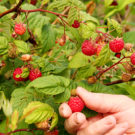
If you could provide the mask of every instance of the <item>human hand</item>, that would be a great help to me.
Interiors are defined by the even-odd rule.
[[[91,118],[86,119],[85,115],[79,112],[73,113],[68,105],[69,104],[64,103],[60,106],[59,111],[60,115],[65,118],[66,118],[65,123],[65,127],[67,131],[71,134],[77,133],[75,134],[80,135],[135,135],[135,101],[123,95],[117,95],[105,94],[93,93],[89,92],[84,89],[80,87],[78,87],[76,91],[76,93],[84,102],[86,106],[86,107],[99,113],[100,114],[96,116]]]

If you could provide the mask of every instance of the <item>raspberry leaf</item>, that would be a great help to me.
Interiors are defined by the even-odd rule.
[[[0,36],[0,55],[6,54],[8,51],[8,39],[6,37],[2,36]]]
[[[51,130],[57,125],[58,121],[58,117],[57,113],[54,113],[52,117],[52,120],[50,130]]]
[[[14,42],[17,47],[18,52],[21,53],[29,53],[30,52],[30,48],[27,43],[21,40],[15,40]]]
[[[31,88],[35,88],[37,91],[46,95],[56,95],[64,92],[69,85],[70,84],[70,80],[60,76],[49,75],[51,76],[47,76],[38,78],[30,83],[29,84],[26,88],[27,89]]]
[[[132,32],[127,32],[123,34],[123,39],[125,43],[131,43],[135,44],[135,39],[134,34],[135,36],[135,31],[130,31]]]
[[[29,103],[27,107],[24,109],[23,114],[21,119],[24,119],[25,117],[25,122],[29,124],[36,123],[50,119],[53,115],[54,111],[52,107],[47,104],[40,102],[36,101],[32,101],[34,102]]]
[[[79,68],[85,66],[89,63],[91,57],[89,56],[87,56],[80,52],[79,52],[75,54],[69,64],[69,68]]]
[[[94,63],[94,65],[101,66],[105,65],[110,59],[111,53],[108,45],[105,45],[101,51],[99,55],[96,59]]]

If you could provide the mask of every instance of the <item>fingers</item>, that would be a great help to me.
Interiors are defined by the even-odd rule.
[[[87,107],[98,112],[102,113],[106,113],[110,112],[111,113],[118,112],[126,109],[129,107],[129,103],[130,105],[133,104],[134,106],[134,101],[126,97],[127,96],[117,95],[106,94],[94,93],[88,92],[88,91],[80,87],[78,87],[76,91],[77,95],[81,98],[82,98],[82,99]]]
[[[114,117],[113,116],[110,116],[106,117],[92,124],[91,124],[85,128],[83,130],[79,131],[77,135],[104,135],[105,134],[113,128],[115,127],[116,123],[116,121]]]
[[[59,113],[62,117],[67,118],[71,116],[72,112],[72,111],[68,105],[69,104],[64,103],[60,105],[59,109]]]
[[[122,124],[117,124],[114,129],[113,129],[108,133],[104,135],[122,135],[127,131],[128,127],[128,123],[120,123]]]
[[[66,121],[65,119],[65,129],[71,134],[76,133],[79,128],[83,126],[84,128],[84,125],[87,125],[87,121],[85,115],[79,112],[75,112],[77,113],[73,113]]]

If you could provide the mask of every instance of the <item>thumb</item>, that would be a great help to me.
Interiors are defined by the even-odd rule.
[[[112,113],[122,111],[126,109],[130,106],[135,104],[133,100],[123,95],[118,95],[104,94],[88,92],[88,91],[80,87],[78,87],[76,91],[77,95],[83,100],[85,104],[88,108],[100,113]]]

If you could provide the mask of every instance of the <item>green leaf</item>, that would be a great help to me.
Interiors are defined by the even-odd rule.
[[[115,36],[120,36],[122,33],[122,27],[121,26],[116,20],[112,19],[107,19],[108,23],[107,24],[110,31],[113,30],[112,34]]]
[[[87,39],[93,36],[93,34],[95,34],[96,27],[95,23],[94,23],[90,21],[85,24],[81,23],[83,24],[80,24],[79,31],[80,35],[85,39]]]
[[[114,1],[112,0],[104,0],[105,6],[106,7],[107,7]]]
[[[51,76],[46,76],[38,78],[30,83],[29,84],[26,89],[29,88],[33,87],[39,92],[43,93],[47,95],[56,95],[64,92],[67,86],[68,87],[70,83],[70,80],[60,76],[49,75]]]
[[[43,5],[47,4],[50,0],[42,0],[42,5]]]
[[[83,67],[78,70],[76,77],[78,79],[83,79],[93,75],[96,70],[96,67],[90,64],[88,64],[88,65]]]
[[[0,36],[0,55],[2,55],[8,52],[8,41],[6,37],[4,37]]]
[[[51,49],[54,45],[55,47],[55,33],[51,26],[52,25],[44,25],[42,29],[42,53],[44,53]]]
[[[90,59],[90,56],[87,56],[80,52],[79,52],[75,54],[69,64],[69,68],[79,68],[85,66],[89,63]]]
[[[108,45],[105,45],[101,51],[99,55],[96,59],[94,63],[94,65],[101,66],[105,65],[109,60],[110,62],[110,54],[111,56],[110,50]]]
[[[70,25],[74,23],[74,20],[80,20],[78,19],[79,17],[79,10],[78,12],[77,8],[73,7],[71,7],[68,13],[68,22]]]
[[[27,89],[27,90],[26,92],[25,88],[21,87],[23,88],[18,88],[14,90],[11,96],[11,98],[13,110],[17,110],[19,112],[19,116],[23,114],[22,113],[24,109],[31,101],[36,101],[34,100],[39,101],[41,101],[43,97],[44,96],[38,93],[32,89]]]
[[[130,43],[135,44],[135,31],[129,31],[131,32],[127,32],[123,34],[123,39],[125,43]]]
[[[54,111],[52,107],[47,104],[36,101],[34,101],[28,104],[28,105],[24,110],[22,118],[25,118],[25,122],[29,124],[36,123],[50,119],[53,115]]]
[[[54,113],[52,117],[52,120],[50,130],[51,130],[57,125],[58,121],[58,117],[57,113]]]
[[[62,103],[66,101],[70,98],[70,90],[68,89],[66,89],[63,93],[59,94],[54,97],[55,103]]]
[[[29,53],[30,51],[30,49],[27,43],[21,40],[15,40],[14,42],[17,47],[18,52],[23,53]]]

